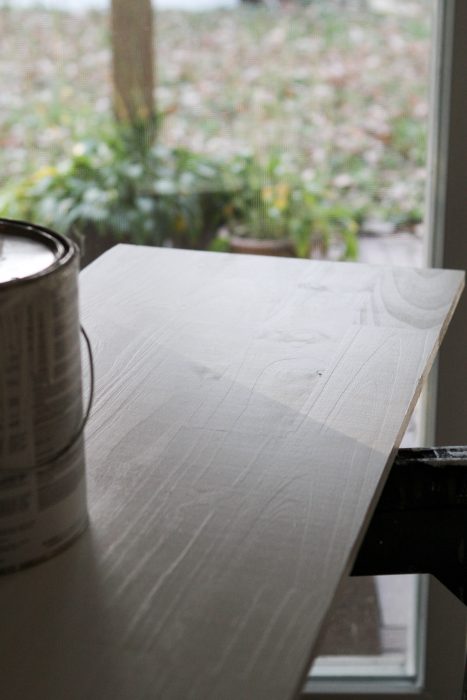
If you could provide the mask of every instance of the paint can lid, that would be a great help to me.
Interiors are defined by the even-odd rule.
[[[65,248],[63,244],[63,237],[54,234],[46,229],[25,223],[0,219],[0,284],[9,283],[34,278],[47,272],[59,262],[65,253]]]

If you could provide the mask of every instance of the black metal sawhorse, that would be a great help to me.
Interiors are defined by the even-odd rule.
[[[467,447],[400,449],[397,455],[352,570],[352,575],[374,575],[412,573],[428,573],[433,575],[466,605],[467,598]]]
[[[467,446],[455,447],[401,449],[398,452],[351,572],[351,576],[421,573],[431,573],[467,606]],[[465,666],[463,700],[467,700],[467,665]]]

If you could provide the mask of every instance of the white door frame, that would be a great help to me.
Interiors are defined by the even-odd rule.
[[[467,269],[467,94],[466,86],[467,74],[467,3],[463,0],[438,0],[435,44],[434,83],[432,110],[428,220],[428,263],[435,267]],[[467,444],[467,293],[463,294],[440,351],[437,380],[431,391],[436,400],[431,408],[431,424],[436,445]]]

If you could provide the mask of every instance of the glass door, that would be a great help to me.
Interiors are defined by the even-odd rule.
[[[407,609],[405,618],[406,644],[398,665],[389,654],[369,657],[325,657],[317,659],[303,694],[326,699],[348,697],[382,698],[386,697],[461,698],[465,660],[465,631],[466,615],[464,606],[432,577],[394,577],[391,590],[396,591],[399,580],[415,580],[414,597]],[[466,159],[461,155],[467,152],[467,130],[462,116],[467,108],[463,77],[466,67],[463,46],[467,22],[467,8],[464,3],[445,1],[436,4],[432,64],[432,91],[430,115],[430,176],[427,186],[425,262],[432,265],[465,269],[467,265],[466,237],[462,233],[467,222],[465,199],[459,189],[467,176]],[[465,354],[467,305],[464,300],[457,309],[455,324],[442,350],[438,367],[432,372],[431,383],[425,397],[425,444],[465,444],[466,409],[463,390],[467,377]],[[395,609],[401,609],[403,599],[400,595],[395,603]],[[380,627],[384,633],[384,615]],[[460,366],[460,382],[457,371]]]

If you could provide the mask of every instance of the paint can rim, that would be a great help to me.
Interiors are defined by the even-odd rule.
[[[39,242],[46,246],[54,255],[55,259],[53,263],[34,273],[20,278],[0,282],[0,290],[20,285],[26,285],[34,282],[64,267],[74,260],[76,255],[80,255],[76,244],[65,236],[43,226],[20,220],[0,218],[0,235],[3,233],[26,238]]]

